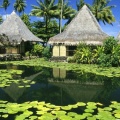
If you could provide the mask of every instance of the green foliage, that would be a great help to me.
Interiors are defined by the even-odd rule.
[[[116,102],[117,101],[112,101],[110,105],[107,107],[104,106],[100,103],[92,102],[84,103],[84,106],[79,106],[80,102],[79,102],[75,104],[64,106],[57,106],[50,103],[40,102],[37,101],[27,102],[19,104],[15,103],[11,103],[7,101],[4,101],[0,100],[0,110],[1,114],[0,118],[6,118],[8,119],[12,116],[10,115],[14,116],[15,119],[13,120],[23,120],[28,119],[33,120],[37,119],[42,120],[79,120],[116,120],[120,118],[120,113],[119,115],[120,109],[120,103]],[[78,110],[76,109],[81,109],[83,110],[81,114],[74,111],[71,109]],[[83,104],[82,101],[81,103]]]
[[[43,57],[50,58],[51,56],[51,52],[49,47],[45,47],[43,50],[42,55]]]
[[[75,59],[77,63],[81,63],[88,64],[92,63],[92,56],[91,47],[90,47],[83,43],[81,43],[77,46],[77,50],[75,51],[74,58]]]
[[[55,3],[55,0],[51,0],[50,2],[50,0],[46,0],[42,1],[43,0],[37,0],[37,7],[36,5],[32,5],[32,9],[33,8],[30,14],[30,15],[39,17],[43,17],[44,19],[43,20],[45,24],[45,29],[46,39],[43,40],[46,42],[48,41],[48,36],[47,38],[48,32],[48,26],[51,16],[53,16],[55,12],[55,9],[56,7],[54,3]]]
[[[28,50],[25,54],[26,57],[29,57],[30,56],[30,52]]]
[[[74,57],[68,57],[67,60],[68,63],[74,63],[76,61]]]
[[[42,56],[42,52],[44,49],[44,47],[40,44],[35,44],[33,47],[32,51],[33,55],[40,56],[38,57]]]
[[[102,53],[98,59],[98,64],[101,64],[99,65],[106,67],[104,66],[108,67],[111,66],[111,55],[110,54],[106,55],[107,54]]]
[[[47,33],[46,34],[45,22],[44,21],[40,22],[42,21],[37,21],[33,23],[32,24],[32,32],[38,37],[44,40],[45,44],[47,42],[49,38],[59,33],[57,21],[55,20],[50,20],[48,23],[47,29]]]
[[[8,70],[2,69],[4,70],[0,70],[0,87],[3,88],[7,86],[11,86],[11,84],[17,84],[19,88],[28,87],[30,87],[31,84],[35,84],[35,82],[30,80],[23,79],[21,78],[21,74],[24,72],[20,70],[14,70],[12,69]]]
[[[111,9],[115,7],[114,5],[110,5],[109,7],[110,1],[111,0],[94,0],[92,5],[88,5],[90,9],[95,16],[98,22],[101,21],[105,24],[105,23],[112,24],[114,21],[115,23],[115,18],[113,14]]]
[[[103,45],[104,49],[104,53],[107,54],[112,54],[113,47],[117,47],[118,43],[118,41],[113,37],[109,37],[104,41]]]
[[[16,0],[14,4],[14,7],[15,11],[19,12],[19,15],[22,11],[23,13],[26,6],[26,1],[24,0]]]
[[[77,7],[78,12],[85,4],[85,1],[83,0],[79,0],[80,1],[77,1],[76,5]]]
[[[2,6],[1,7],[5,9],[5,12],[10,4],[9,0],[3,0]]]
[[[30,21],[29,15],[25,14],[24,13],[21,17],[21,18],[28,28],[29,30],[33,29],[30,27],[32,27]]]
[[[0,25],[3,21],[3,19],[1,15],[0,18]]]
[[[106,66],[107,67],[111,66],[115,67],[119,66],[120,62],[120,45],[119,45],[117,40],[113,37],[109,37],[104,41],[103,46],[99,46],[95,47],[82,43],[77,46],[77,50],[75,52],[74,56],[73,56],[75,61],[78,63],[93,64],[93,63],[98,64],[102,66]],[[72,62],[71,59],[70,61]]]
[[[108,37],[110,38],[107,38],[104,42],[103,46],[104,50],[102,54],[100,54],[100,56],[98,58],[98,64],[100,64],[102,66],[108,66],[106,67],[110,66],[114,66],[113,67],[119,66],[120,62],[119,59],[120,61],[120,45],[118,45],[118,41],[113,37]]]

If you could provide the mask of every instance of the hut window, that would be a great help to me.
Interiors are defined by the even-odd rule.
[[[74,54],[75,49],[76,51],[77,46],[67,46],[67,51],[66,49],[67,55],[68,56],[73,56]]]

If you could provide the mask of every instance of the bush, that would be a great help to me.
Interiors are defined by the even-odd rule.
[[[119,66],[120,51],[120,45],[119,47],[118,42],[115,38],[114,40],[114,37],[110,37],[106,39],[103,45],[104,49],[103,53],[101,53],[101,54],[98,58],[98,64],[100,64],[102,66],[107,66],[105,67],[112,66],[114,67]]]
[[[75,51],[74,58],[77,63],[81,63],[88,64],[92,63],[93,59],[92,61],[92,53],[91,46],[87,46],[87,45],[82,43],[83,44],[79,44],[77,47],[77,50]]]
[[[113,47],[116,47],[118,45],[118,41],[113,37],[109,37],[104,41],[103,45],[104,49],[104,53],[107,54],[111,54],[112,52]]]
[[[35,44],[33,47],[32,51],[33,55],[41,57],[42,56],[42,52],[44,49],[44,47],[40,44]]]
[[[73,57],[68,57],[67,60],[68,63],[74,63],[75,62],[75,58]]]
[[[43,57],[50,58],[51,56],[50,48],[49,47],[45,47],[43,50],[42,55]]]
[[[30,52],[28,50],[25,54],[26,57],[29,57],[30,56]]]

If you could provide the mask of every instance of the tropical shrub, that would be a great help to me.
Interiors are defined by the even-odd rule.
[[[51,52],[49,47],[45,47],[42,52],[42,56],[48,58],[52,57],[51,56]]]
[[[104,53],[107,54],[111,54],[113,49],[113,47],[117,47],[118,43],[118,41],[113,37],[109,37],[104,41],[103,45],[104,49]]]
[[[41,57],[42,56],[42,52],[44,49],[44,47],[40,44],[35,44],[33,47],[32,51],[33,55]]]
[[[103,45],[103,49],[104,48],[102,55],[101,53],[100,56],[98,58],[98,64],[100,64],[102,66],[108,66],[106,67],[110,66],[114,66],[113,67],[119,66],[120,54],[120,45],[118,45],[118,41],[113,37],[110,37],[106,39]]]
[[[30,56],[30,52],[28,50],[25,54],[26,57],[29,57]]]
[[[91,47],[86,45],[85,43],[81,43],[77,46],[77,50],[75,52],[74,56],[74,60],[78,63],[88,64],[92,63],[92,56]]]
[[[67,60],[68,63],[74,63],[75,61],[74,57],[68,57]]]

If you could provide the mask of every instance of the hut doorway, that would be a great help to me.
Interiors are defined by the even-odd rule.
[[[6,53],[6,49],[3,47],[1,47],[0,50],[0,54],[5,54]]]
[[[74,54],[75,49],[76,51],[77,46],[66,46],[66,55],[69,56],[73,56]]]

